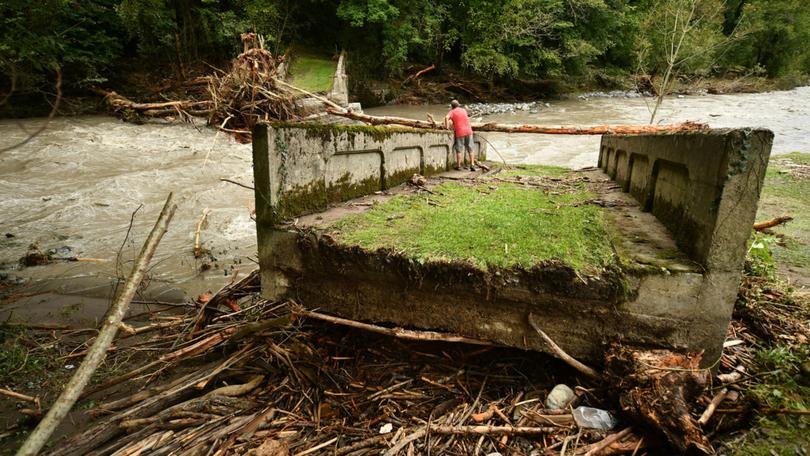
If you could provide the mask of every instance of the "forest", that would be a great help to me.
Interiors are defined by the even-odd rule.
[[[64,91],[79,91],[95,85],[112,84],[136,70],[169,77],[185,78],[196,69],[215,67],[240,52],[239,34],[252,31],[263,36],[265,47],[276,54],[299,50],[334,56],[344,49],[349,53],[351,77],[383,80],[400,77],[432,64],[441,72],[445,67],[494,84],[518,81],[551,80],[593,87],[633,75],[661,76],[674,64],[681,79],[753,76],[783,81],[785,86],[804,85],[810,72],[810,13],[802,0],[338,0],[52,0],[37,1],[5,0],[0,2],[0,94],[53,93],[57,73]]]

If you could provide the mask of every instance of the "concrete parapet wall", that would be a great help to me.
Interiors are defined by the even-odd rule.
[[[654,215],[670,232],[679,248],[703,268],[704,272],[693,300],[675,296],[668,299],[652,296],[642,296],[626,305],[626,310],[650,315],[659,312],[681,315],[689,347],[706,351],[705,361],[712,362],[720,356],[737,293],[748,240],[750,236],[766,171],[773,139],[771,130],[729,129],[666,135],[645,135],[637,136],[605,135],[602,140],[598,166],[635,198],[644,210]]]
[[[770,153],[774,133],[766,130],[713,130],[667,135],[643,135],[637,136],[607,135],[602,138],[599,165],[606,173],[639,201],[643,209],[652,213],[670,230],[681,249],[709,270],[739,271],[745,256],[744,244],[749,237]]]
[[[283,125],[259,124],[254,128],[253,137],[254,177],[256,189],[257,221],[261,224],[273,224],[278,221],[311,212],[325,209],[329,203],[344,201],[390,188],[406,181],[415,173],[429,175],[448,170],[455,162],[452,146],[453,137],[451,132],[348,125]],[[476,139],[475,151],[479,159],[485,159],[485,146]]]

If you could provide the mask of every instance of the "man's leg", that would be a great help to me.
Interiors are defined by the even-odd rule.
[[[456,167],[455,165],[456,170],[460,170],[462,166],[462,146],[463,148],[462,142],[463,138],[455,137],[453,149],[455,150],[456,156]]]
[[[465,145],[466,151],[469,156],[470,164],[471,168],[474,168],[476,163],[475,162],[475,158],[473,153],[472,142],[472,135],[471,135],[467,137]]]

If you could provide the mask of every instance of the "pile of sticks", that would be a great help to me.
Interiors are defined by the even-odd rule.
[[[493,347],[404,340],[322,322],[317,312],[305,311],[291,302],[273,304],[244,291],[257,287],[258,275],[252,274],[235,285],[227,287],[207,301],[213,304],[181,317],[176,316],[160,328],[148,325],[153,337],[138,346],[142,350],[152,345],[163,353],[154,360],[84,391],[83,398],[101,397],[115,385],[134,394],[103,403],[87,412],[98,419],[89,429],[59,445],[50,455],[109,454],[297,454],[399,454],[430,453],[471,454],[499,452],[526,454],[538,448],[556,455],[560,450],[586,452],[616,433],[577,429],[570,410],[545,410],[542,400],[554,382],[552,371],[571,379],[568,367],[543,355]],[[612,437],[598,454],[611,454],[611,448],[645,445],[627,431],[620,438]],[[216,303],[238,300],[239,312],[217,310]],[[600,405],[585,389],[577,389],[582,395],[577,401]],[[211,310],[216,314],[201,329],[197,323]]]
[[[749,343],[745,328],[735,321],[732,334],[743,338],[727,345],[713,391],[700,388],[709,371],[697,369],[698,357],[637,352],[622,347],[612,350],[604,373],[582,366],[574,368],[542,354],[498,347],[444,342],[441,337],[415,338],[394,330],[378,334],[316,311],[306,310],[292,302],[272,303],[258,297],[259,275],[255,272],[231,284],[185,313],[152,314],[153,322],[122,331],[109,355],[114,359],[131,350],[156,354],[115,377],[107,378],[85,389],[81,398],[99,405],[86,411],[95,419],[89,428],[52,448],[50,455],[118,454],[248,455],[483,454],[626,454],[668,445],[677,449],[699,442],[698,450],[712,451],[704,435],[730,424],[729,415],[742,401],[735,385],[753,379],[739,368],[748,362],[740,350]],[[608,409],[625,423],[612,431],[600,431],[577,427],[572,409],[546,409],[543,402],[548,391],[559,381],[576,387],[577,396],[571,406],[584,405]],[[673,443],[673,439],[690,437],[677,429],[687,419],[695,437]],[[679,388],[683,374],[698,387],[692,394]],[[109,399],[112,388],[129,394]],[[77,349],[70,359],[79,359],[88,352]]]
[[[275,57],[263,47],[262,41],[253,34],[248,34],[248,39],[245,43],[245,51],[234,58],[228,71],[218,70],[210,75],[196,78],[192,81],[194,86],[205,84],[206,89],[193,99],[147,103],[135,102],[112,91],[95,88],[94,92],[103,96],[107,105],[126,120],[139,120],[145,118],[160,118],[190,122],[194,118],[206,118],[209,125],[226,132],[241,135],[246,135],[259,120],[287,120],[297,118],[295,99],[301,93],[279,79],[279,69],[285,57]]]

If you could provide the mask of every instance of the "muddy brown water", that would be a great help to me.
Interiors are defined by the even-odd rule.
[[[251,148],[207,128],[188,125],[153,123],[135,126],[104,115],[54,119],[44,133],[22,147],[0,154],[0,280],[23,283],[0,309],[0,318],[41,322],[68,320],[82,326],[104,314],[115,278],[128,270],[169,192],[174,192],[179,207],[151,265],[148,284],[140,298],[174,302],[215,289],[255,268],[256,250],[255,226],[249,214],[255,203],[251,191],[219,180],[225,178],[252,185]],[[709,95],[667,99],[658,118],[663,123],[687,120],[706,122],[715,127],[765,127],[776,131],[774,153],[810,150],[810,87],[783,92],[739,95]],[[487,116],[484,120],[513,123],[567,124],[644,123],[649,119],[648,100],[619,97],[550,101],[537,107],[537,112],[521,111]],[[485,135],[494,147],[489,159],[503,158],[510,163],[540,163],[576,168],[596,165],[599,137],[580,137],[492,134]],[[101,261],[58,263],[19,270],[16,263],[32,242],[63,257],[90,257]],[[41,125],[44,119],[0,120],[0,148],[15,144]],[[424,119],[427,112],[440,119],[448,109],[442,105],[380,107],[366,111],[375,115],[396,115]],[[195,259],[192,254],[195,226],[205,208],[211,211],[202,233],[203,246],[212,252],[207,260]],[[134,211],[143,204],[134,217],[131,232],[116,262]],[[200,272],[204,260],[213,268]]]

